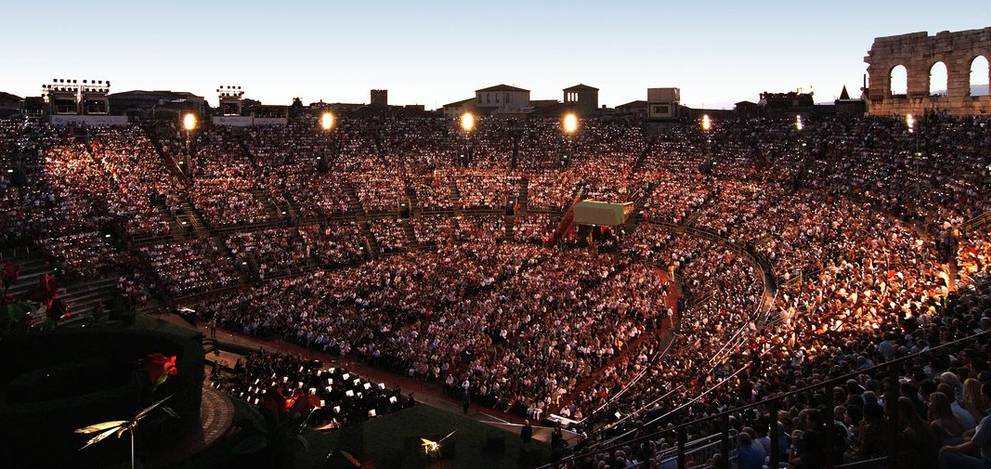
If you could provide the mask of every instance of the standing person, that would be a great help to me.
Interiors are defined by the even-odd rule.
[[[529,421],[530,420],[525,420],[524,424],[521,429],[520,437],[523,444],[529,443],[532,439],[534,430]]]
[[[470,382],[466,379],[462,384],[462,403],[463,413],[467,414],[469,409],[470,403]]]
[[[567,444],[564,439],[562,430],[560,424],[556,424],[552,433],[551,437],[552,459],[554,461],[558,461],[562,457],[563,451]]]

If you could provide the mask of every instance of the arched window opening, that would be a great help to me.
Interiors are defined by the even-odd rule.
[[[942,62],[940,61],[933,64],[930,69],[929,80],[929,92],[930,96],[946,96],[948,88],[948,79],[947,66]]]
[[[989,60],[984,56],[976,56],[971,63],[970,72],[969,88],[971,96],[987,96],[991,95],[991,90],[989,90],[989,81],[991,81],[991,69],[989,69]]]
[[[907,77],[907,70],[905,66],[901,65],[897,65],[891,70],[890,77],[890,87],[889,89],[892,96],[903,96],[907,95],[908,88]]]

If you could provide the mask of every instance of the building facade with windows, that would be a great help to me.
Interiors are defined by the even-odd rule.
[[[476,90],[475,103],[476,108],[482,111],[490,113],[517,113],[529,111],[530,105],[530,91],[525,89],[503,84]]]

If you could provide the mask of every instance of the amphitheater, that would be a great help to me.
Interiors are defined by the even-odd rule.
[[[514,425],[530,424],[567,432],[568,450],[552,436],[553,456],[572,468],[632,460],[685,465],[743,459],[743,441],[763,441],[783,468],[801,446],[806,464],[888,459],[890,467],[933,467],[936,455],[915,447],[892,449],[865,440],[861,429],[876,412],[915,412],[900,401],[912,388],[936,395],[943,371],[954,373],[961,408],[969,405],[967,387],[987,379],[986,334],[991,321],[986,274],[991,257],[991,120],[929,115],[908,128],[902,117],[808,117],[796,128],[794,117],[718,120],[707,130],[694,121],[655,125],[610,118],[582,119],[575,133],[563,132],[558,118],[483,119],[468,133],[451,119],[390,113],[339,115],[336,129],[323,129],[317,112],[278,126],[241,129],[208,125],[187,132],[171,121],[103,128],[55,127],[35,122],[0,121],[2,260],[20,269],[7,292],[24,295],[48,273],[59,280],[63,314],[51,319],[62,328],[86,327],[126,310],[142,316],[182,316],[204,327],[341,360],[368,372],[461,401]],[[265,355],[238,366],[234,377],[215,376],[210,385],[257,407],[273,366],[289,369],[302,390],[331,376],[349,382],[346,372],[305,369]],[[587,200],[630,205],[623,222],[605,226],[575,222],[576,205]],[[403,412],[383,383],[382,392],[348,416],[354,422],[384,411]],[[850,432],[842,437],[818,429],[824,419],[838,421]],[[330,409],[340,396],[328,386],[313,409]]]

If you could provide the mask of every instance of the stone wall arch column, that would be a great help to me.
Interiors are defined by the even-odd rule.
[[[969,90],[969,86],[971,58],[969,57],[971,50],[965,51],[955,51],[946,59],[947,69],[947,86],[948,96],[952,98],[965,97],[970,96]]]
[[[928,56],[912,57],[909,63],[905,64],[907,68],[907,93],[909,98],[914,99],[920,99],[929,97],[930,69],[931,65]]]
[[[886,61],[884,62],[871,63],[868,67],[867,72],[869,76],[868,90],[869,90],[868,96],[872,99],[882,100],[891,96],[890,90],[891,86],[890,72],[895,65]]]
[[[970,96],[970,76],[972,60],[980,54],[991,60],[991,27],[982,29],[953,32],[943,31],[933,36],[923,32],[876,38],[864,60],[867,64],[871,80],[867,94],[869,115],[892,115],[919,114],[930,112],[944,112],[955,115],[991,115],[991,96]],[[946,96],[930,96],[930,75],[933,64],[940,61],[945,64],[947,73]],[[895,65],[904,65],[907,70],[907,97],[893,97],[890,92],[890,72]]]

